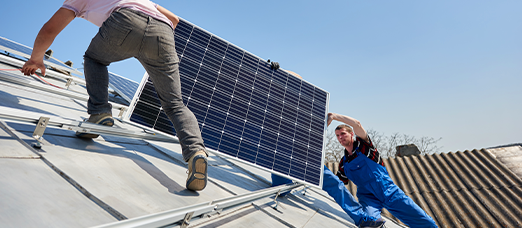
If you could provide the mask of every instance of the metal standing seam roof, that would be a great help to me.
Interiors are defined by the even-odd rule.
[[[522,227],[522,180],[505,165],[498,160],[486,149],[436,154],[432,155],[400,157],[384,159],[385,165],[393,181],[437,222],[439,227]],[[345,186],[356,196],[356,186],[351,182]],[[388,211],[383,210],[383,215],[394,218]]]
[[[0,203],[0,227],[84,227],[101,226],[162,213],[196,205],[217,202],[221,200],[270,189],[270,173],[214,155],[209,156],[209,181],[205,190],[196,193],[184,189],[187,164],[182,160],[180,143],[154,141],[106,135],[94,140],[86,140],[75,137],[75,132],[63,127],[49,126],[45,130],[42,150],[30,147],[36,141],[32,136],[35,127],[34,123],[20,122],[0,118]],[[192,218],[189,227],[320,227],[355,227],[351,218],[322,190],[299,187],[286,196],[274,199],[275,194],[233,207]],[[85,90],[81,85],[72,84],[69,89],[56,89],[33,77],[24,76],[18,71],[0,71],[0,112],[14,115],[49,116],[52,121],[58,119],[81,121],[81,117],[86,117]],[[19,69],[22,63],[0,61],[0,69]],[[112,129],[139,130],[139,128],[117,121]],[[65,79],[46,77],[46,81],[61,87],[66,83]],[[387,228],[401,227],[388,219]],[[120,111],[113,106],[113,116],[118,116]],[[180,227],[177,222],[167,227]]]
[[[91,141],[77,139],[71,131],[50,128],[46,129],[43,153],[34,154],[29,145],[35,141],[31,136],[35,126],[2,121],[0,133],[0,168],[3,174],[0,180],[0,200],[6,207],[0,208],[0,224],[4,227],[38,226],[43,227],[85,227],[118,221],[106,211],[113,210],[124,217],[133,218],[198,203],[246,193],[269,187],[269,174],[240,164],[234,164],[213,155],[210,159],[210,181],[206,190],[195,195],[181,191],[185,178],[186,163],[182,162],[179,145],[171,143],[148,142],[143,140],[107,136]],[[513,156],[521,150],[513,150],[505,157],[501,157],[505,152],[503,148],[491,149],[496,152],[497,159],[487,149],[422,156],[402,157],[385,159],[386,166],[393,180],[415,201],[433,217],[440,227],[521,227],[522,213],[522,181],[503,164],[501,160],[513,161],[521,158]],[[306,195],[302,189],[279,199],[281,207],[275,210],[276,203],[270,196],[234,209],[197,219],[189,227],[311,227],[325,226],[334,227],[354,227],[353,222],[325,192],[311,188]],[[4,80],[0,81],[0,109],[16,109],[77,120],[86,114],[83,98],[70,97],[66,91],[58,93],[49,89],[43,89],[46,85],[28,87],[33,79],[16,72],[0,72]],[[60,85],[66,81],[46,78],[50,82]],[[81,92],[84,88],[72,85],[70,91]],[[346,187],[355,195],[356,187],[350,183]],[[13,66],[4,62],[0,68],[15,68],[21,66]],[[386,227],[401,227],[389,220]],[[131,128],[132,127],[118,122],[115,127]],[[510,163],[510,167],[517,169],[520,165]],[[393,217],[384,210],[384,217]],[[23,81],[12,82],[13,77]],[[112,114],[117,115],[119,111],[115,109]]]

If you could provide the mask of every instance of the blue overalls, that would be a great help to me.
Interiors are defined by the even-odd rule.
[[[363,210],[363,206],[358,202],[355,199],[345,186],[343,182],[324,165],[323,184],[322,189],[327,192],[348,215],[353,219],[355,224],[358,225],[363,221],[374,221],[377,219],[369,215]]]
[[[373,161],[356,149],[357,157],[353,160],[344,164],[344,168],[345,174],[353,183],[357,185],[357,196],[362,207],[365,213],[374,218],[379,218],[383,207],[408,226],[413,227],[438,227],[433,219],[397,186],[390,177],[385,167]]]

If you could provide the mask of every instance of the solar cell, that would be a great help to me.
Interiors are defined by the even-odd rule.
[[[26,58],[30,58],[32,52],[32,48],[15,42],[3,37],[0,37],[0,50],[3,50],[7,52],[21,56]],[[47,65],[53,66],[53,67],[73,73],[74,73],[81,75],[83,74],[79,71],[75,69],[70,67],[57,59],[53,57],[46,57],[43,62]]]
[[[322,150],[326,127],[327,106],[329,94],[325,91],[280,69],[272,70],[269,63],[239,48],[216,36],[181,19],[175,30],[176,49],[180,59],[179,69],[181,80],[183,100],[185,104],[196,116],[207,148],[256,165],[275,173],[286,175],[291,179],[317,186],[321,185],[323,157]],[[174,128],[162,109],[151,80],[146,75],[137,94],[132,101],[127,119],[172,135],[176,135]]]
[[[115,91],[123,98],[127,101],[131,102],[139,86],[139,83],[129,79],[113,73],[109,72],[109,86]]]

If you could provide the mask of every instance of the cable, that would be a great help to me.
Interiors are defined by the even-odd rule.
[[[47,84],[55,87],[61,89],[65,89],[61,87],[60,87],[48,82],[42,78],[38,75],[36,74],[32,74],[38,77],[39,79]],[[0,71],[21,71],[21,69],[0,69]]]

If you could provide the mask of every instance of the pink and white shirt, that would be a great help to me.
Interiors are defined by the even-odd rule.
[[[154,18],[165,22],[173,27],[172,22],[164,15],[157,10],[157,4],[152,2],[148,0],[65,0],[62,7],[70,10],[75,11],[76,17],[83,18],[89,21],[99,27],[101,27],[103,23],[110,15],[114,11],[120,8],[127,8],[138,11],[142,12]]]

